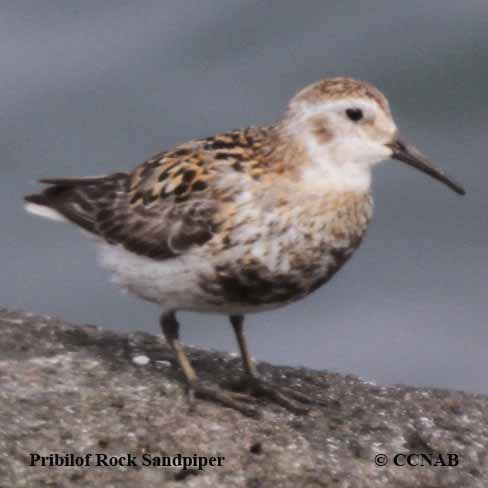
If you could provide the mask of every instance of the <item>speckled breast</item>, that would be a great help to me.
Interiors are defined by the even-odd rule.
[[[262,212],[251,211],[247,217],[241,207],[238,222],[229,223],[219,249],[212,276],[201,277],[200,286],[215,304],[238,304],[252,308],[273,308],[302,298],[327,282],[350,257],[361,242],[372,214],[372,201],[369,194],[348,193],[328,194],[314,200],[297,202],[269,207]]]

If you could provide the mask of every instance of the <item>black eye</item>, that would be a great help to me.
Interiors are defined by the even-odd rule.
[[[362,119],[363,117],[363,111],[360,109],[355,108],[351,108],[346,110],[346,114],[350,120],[356,122]]]

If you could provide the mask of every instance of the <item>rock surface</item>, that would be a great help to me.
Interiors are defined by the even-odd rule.
[[[74,326],[56,319],[0,309],[0,487],[135,487],[233,487],[265,488],[270,487],[404,488],[488,487],[488,397],[459,392],[401,386],[381,387],[365,383],[354,377],[303,369],[276,367],[261,363],[258,367],[262,375],[278,384],[288,385],[322,400],[326,406],[314,408],[307,416],[297,416],[262,400],[263,419],[255,420],[223,407],[200,400],[194,412],[189,412],[180,375],[174,367],[171,353],[161,338],[143,333],[121,335],[93,326]],[[238,357],[190,348],[190,356],[202,378],[209,382],[223,384],[232,382],[241,371]],[[152,467],[143,465],[144,453],[146,457],[177,456],[224,456],[221,466],[185,470],[181,467]],[[30,454],[53,454],[81,456],[91,455],[90,466],[58,467],[29,466]],[[396,453],[433,453],[438,466],[395,466],[393,459]],[[97,454],[135,457],[137,466],[115,467],[95,466]],[[448,453],[459,455],[457,466],[439,466],[439,453],[446,464]],[[386,466],[375,466],[375,457],[383,453],[390,459]]]

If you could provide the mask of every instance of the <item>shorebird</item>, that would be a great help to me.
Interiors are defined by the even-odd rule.
[[[203,139],[193,140],[156,155],[130,171],[95,177],[68,179],[44,179],[39,182],[49,185],[40,193],[25,197],[27,210],[40,216],[72,222],[97,238],[102,265],[112,272],[120,286],[161,307],[160,325],[183,373],[190,398],[199,397],[225,404],[246,414],[254,414],[258,411],[245,401],[249,395],[264,396],[294,412],[306,411],[307,398],[290,388],[280,389],[260,378],[248,350],[243,329],[244,315],[277,308],[303,298],[327,282],[350,257],[360,244],[372,215],[371,172],[376,164],[387,159],[399,160],[437,179],[459,194],[465,193],[461,186],[400,137],[385,96],[369,83],[348,78],[332,78],[319,81],[304,88],[292,98],[283,116],[273,125],[234,130]],[[179,340],[179,324],[175,315],[180,309],[228,315],[233,327],[242,358],[247,395],[201,384]]]

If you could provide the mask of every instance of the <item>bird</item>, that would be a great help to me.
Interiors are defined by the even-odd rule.
[[[263,397],[297,414],[307,412],[313,400],[291,388],[275,386],[261,377],[251,357],[244,333],[244,316],[285,306],[304,298],[328,282],[349,259],[362,241],[373,213],[371,185],[372,169],[384,160],[398,160],[440,181],[458,194],[465,194],[463,187],[402,138],[393,118],[387,98],[370,83],[346,77],[323,78],[305,87],[292,97],[285,111],[274,124],[232,130],[181,144],[157,154],[133,169],[95,177],[41,179],[40,183],[47,185],[42,192],[25,196],[26,210],[39,216],[72,223],[96,239],[101,264],[122,288],[160,307],[160,326],[182,372],[191,405],[196,397],[219,403],[248,415],[261,414],[248,400]],[[228,316],[235,334],[242,359],[244,390],[230,391],[200,382],[180,340],[177,314],[181,311],[202,312]]]

